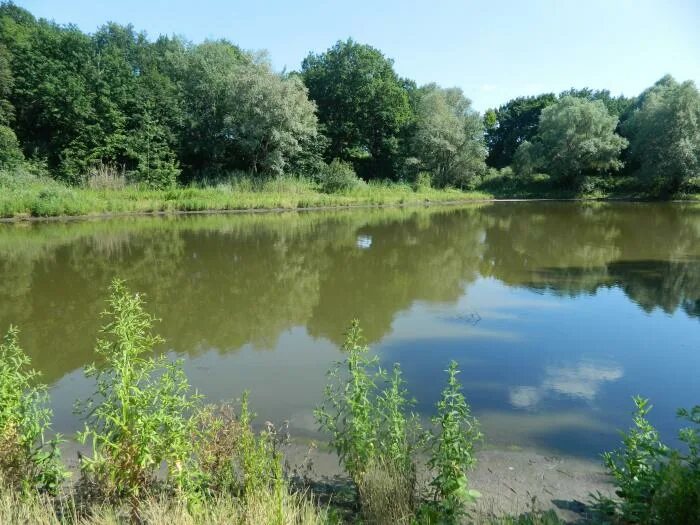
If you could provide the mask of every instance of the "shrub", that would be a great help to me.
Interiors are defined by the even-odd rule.
[[[466,512],[465,506],[473,503],[480,495],[477,491],[469,489],[467,473],[476,461],[474,453],[474,443],[481,438],[478,422],[473,416],[461,390],[461,386],[457,378],[459,372],[456,361],[451,361],[448,370],[448,382],[437,405],[438,414],[432,419],[434,427],[434,434],[431,440],[430,457],[427,465],[436,473],[430,484],[433,490],[433,502],[423,509],[424,517],[429,523],[456,523]]]
[[[357,176],[351,164],[335,158],[331,163],[327,165],[320,175],[320,182],[321,190],[326,193],[333,193],[347,191],[359,186],[362,182]]]
[[[96,351],[105,361],[100,367],[92,365],[86,369],[86,376],[96,380],[96,392],[81,409],[85,414],[85,430],[78,435],[81,442],[92,441],[92,457],[82,457],[80,466],[86,482],[92,484],[99,491],[98,495],[107,499],[127,497],[135,514],[138,510],[139,499],[154,485],[156,471],[164,464],[168,470],[168,477],[181,491],[185,485],[187,472],[185,468],[191,446],[192,420],[186,415],[196,407],[197,397],[189,394],[189,386],[180,362],[170,362],[163,356],[151,357],[155,345],[162,341],[160,337],[151,333],[154,320],[144,309],[143,297],[139,294],[131,294],[121,280],[113,280],[110,289],[109,308],[104,315],[110,320],[102,329],[105,338],[98,340]]]
[[[200,488],[209,496],[219,497],[228,495],[241,496],[246,498],[255,497],[263,493],[277,498],[280,505],[287,487],[283,474],[281,448],[282,440],[277,429],[269,422],[260,434],[256,435],[252,427],[253,416],[248,407],[248,393],[245,391],[241,404],[239,416],[230,404],[205,407],[196,414],[195,433],[192,440],[195,445],[194,468],[200,479]]]
[[[604,454],[604,462],[614,479],[618,500],[613,500],[597,495],[595,505],[598,512],[619,523],[649,524],[666,523],[699,523],[700,518],[700,404],[689,411],[684,409],[678,410],[678,415],[694,425],[681,429],[679,439],[687,445],[687,453],[671,449],[661,442],[658,432],[646,418],[652,408],[647,399],[635,397],[634,427],[628,432],[623,434],[623,447],[619,450]]]
[[[321,428],[331,434],[330,445],[336,452],[355,485],[363,512],[370,522],[391,522],[382,520],[404,514],[415,507],[416,472],[413,455],[421,440],[420,430],[415,417],[407,417],[407,412],[412,403],[408,398],[398,364],[394,365],[393,373],[389,375],[379,369],[377,356],[370,357],[359,324],[355,319],[348,330],[343,347],[348,356],[328,373],[332,381],[325,389],[325,404],[314,412]],[[396,503],[393,509],[383,509],[383,502],[390,498]]]
[[[22,163],[24,159],[19,143],[15,134],[10,127],[0,124],[0,168],[10,168],[15,167]]]
[[[0,481],[13,488],[26,491],[35,489],[54,493],[66,475],[60,462],[58,446],[60,435],[47,443],[45,439],[45,432],[49,430],[50,421],[52,414],[48,406],[48,395],[44,385],[35,386],[35,382],[39,374],[30,368],[31,360],[19,346],[17,329],[11,326],[0,346]]]
[[[432,185],[432,174],[425,171],[420,171],[416,176],[414,186],[415,191],[422,191],[429,190]]]

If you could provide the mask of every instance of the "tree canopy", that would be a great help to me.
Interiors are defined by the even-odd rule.
[[[367,178],[393,177],[401,130],[412,119],[407,90],[393,68],[393,62],[376,49],[349,39],[337,42],[335,46],[320,54],[311,54],[302,62],[301,73],[311,98],[317,104],[319,119],[329,140],[326,159],[337,158],[351,162]]]
[[[519,156],[529,158],[530,165],[535,169],[540,168],[565,183],[573,184],[585,175],[602,173],[620,168],[621,164],[619,157],[621,152],[627,145],[627,140],[616,134],[617,118],[609,114],[602,101],[592,101],[567,95],[542,111],[537,131],[532,143],[524,142],[519,148]],[[528,162],[525,158],[520,162]]]
[[[700,92],[691,80],[679,84],[671,76],[666,76],[640,95],[639,99],[623,129],[630,138],[630,154],[644,178],[662,186],[663,191],[674,192],[691,177],[700,175]]]
[[[533,97],[518,97],[501,106],[497,110],[488,110],[485,117],[486,133],[486,140],[489,149],[489,153],[487,161],[490,166],[497,168],[502,168],[510,165],[517,149],[523,142],[532,140],[537,131],[540,115],[543,109],[556,102],[555,94],[544,94]]]
[[[150,38],[130,25],[107,23],[91,33],[42,19],[8,1],[0,3],[0,170],[24,166],[74,185],[89,184],[93,173],[118,173],[128,182],[152,188],[167,188],[177,184],[213,182],[243,172],[258,178],[289,173],[313,178],[322,184],[342,166],[346,189],[354,186],[358,178],[415,181],[420,171],[439,186],[472,187],[495,179],[496,171],[513,165],[517,177],[540,170],[572,190],[588,175],[603,176],[618,170],[654,191],[672,193],[693,187],[700,171],[700,96],[693,82],[678,83],[668,75],[635,98],[587,87],[516,98],[479,116],[461,89],[422,85],[396,74],[393,60],[374,47],[351,40],[340,41],[322,53],[309,53],[298,72],[276,72],[264,53],[251,53],[226,40],[210,40],[195,44],[178,37]]]
[[[483,126],[480,115],[471,108],[471,101],[467,99],[459,88],[444,89],[432,84],[420,89],[416,100],[415,132],[411,143],[413,151],[419,162],[419,167],[431,173],[435,182],[441,186],[449,185],[464,188],[485,171],[484,161],[486,154],[483,136]]]

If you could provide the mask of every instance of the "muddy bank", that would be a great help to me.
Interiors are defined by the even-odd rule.
[[[613,491],[610,479],[599,462],[564,456],[547,454],[532,450],[485,449],[478,452],[478,463],[470,475],[470,486],[483,493],[477,507],[480,513],[503,515],[516,515],[532,510],[533,500],[537,508],[544,510],[554,509],[559,517],[567,521],[574,522],[584,518],[586,509],[585,505],[590,499],[590,494],[600,493],[612,496]],[[333,485],[349,483],[338,464],[337,456],[331,452],[293,443],[287,448],[286,457],[290,469],[309,476],[311,483],[318,482]],[[418,473],[423,484],[427,484],[427,472]]]

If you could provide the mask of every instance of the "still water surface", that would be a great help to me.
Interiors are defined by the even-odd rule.
[[[12,323],[22,328],[21,342],[51,387],[57,430],[69,434],[81,425],[72,412],[73,400],[91,392],[81,368],[91,362],[107,285],[117,275],[148,296],[148,309],[162,320],[156,328],[168,340],[163,349],[183,358],[193,385],[213,400],[233,399],[250,388],[251,402],[261,419],[289,420],[295,435],[315,436],[312,408],[319,402],[327,370],[338,358],[344,330],[352,318],[359,317],[367,338],[385,365],[400,361],[420,413],[428,416],[439,393],[450,358],[459,361],[466,394],[482,424],[488,445],[530,447],[591,457],[618,443],[617,429],[628,426],[632,394],[650,396],[655,406],[652,419],[670,440],[676,432],[675,408],[700,403],[700,206],[687,204],[594,204],[529,202],[450,207],[301,213],[127,218],[97,221],[0,225],[0,332]]]

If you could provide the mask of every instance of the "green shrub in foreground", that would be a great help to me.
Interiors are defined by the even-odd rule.
[[[682,429],[678,438],[686,445],[687,451],[673,450],[661,442],[658,432],[646,418],[651,409],[648,400],[635,396],[634,428],[623,435],[623,447],[619,450],[604,454],[605,465],[614,479],[618,501],[597,495],[595,506],[599,515],[616,523],[635,524],[659,524],[700,523],[700,404],[689,410],[681,409],[677,413],[692,425]]]
[[[370,357],[358,321],[353,321],[342,347],[348,357],[328,373],[332,381],[325,389],[325,404],[315,411],[320,428],[331,435],[330,444],[337,452],[341,462],[355,484],[364,516],[371,523],[409,522],[414,518],[420,523],[455,523],[465,515],[466,509],[480,494],[468,487],[467,471],[475,464],[474,444],[481,436],[476,419],[472,416],[457,379],[457,364],[452,362],[448,370],[448,382],[437,405],[438,413],[432,421],[434,429],[429,439],[429,467],[435,476],[431,482],[432,498],[416,511],[416,454],[425,436],[420,430],[414,417],[407,413],[412,403],[408,399],[398,363],[390,375],[378,368],[378,357]]]
[[[163,340],[151,333],[154,320],[144,309],[143,296],[129,293],[122,281],[116,280],[111,285],[108,311],[104,314],[109,320],[102,330],[104,337],[97,342],[96,352],[104,361],[104,365],[87,367],[86,375],[96,380],[96,392],[81,408],[86,415],[84,432],[79,433],[79,440],[92,444],[92,455],[81,459],[81,468],[85,481],[91,485],[106,499],[128,498],[134,513],[138,511],[139,500],[155,485],[157,470],[164,464],[167,468],[167,476],[180,491],[185,487],[193,423],[188,414],[196,408],[198,398],[190,394],[190,388],[180,362],[170,362],[163,356],[152,358],[153,347]]]
[[[61,464],[58,447],[60,435],[47,443],[44,435],[49,429],[52,413],[48,406],[48,396],[45,386],[35,384],[39,373],[30,368],[31,360],[19,346],[17,329],[11,326],[0,346],[0,483],[26,492],[33,489],[54,493],[66,474]]]
[[[470,408],[465,399],[457,376],[459,372],[457,363],[452,360],[447,371],[448,380],[437,406],[437,414],[432,420],[434,428],[430,444],[430,456],[428,465],[436,475],[430,483],[433,493],[433,500],[421,508],[422,523],[457,523],[465,515],[468,505],[473,504],[480,495],[477,491],[469,488],[467,473],[475,463],[474,445],[481,437],[478,422],[471,414]]]

